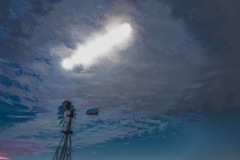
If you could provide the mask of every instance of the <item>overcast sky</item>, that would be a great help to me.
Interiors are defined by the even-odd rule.
[[[64,100],[70,100],[75,107],[77,116],[73,123],[74,129],[73,142],[74,154],[73,159],[104,159],[108,160],[147,159],[156,160],[160,158],[175,160],[182,159],[193,160],[204,159],[237,160],[240,141],[239,114],[240,96],[239,73],[240,69],[239,56],[240,44],[240,2],[232,0],[193,1],[187,0],[52,0],[1,0],[0,5],[0,124],[0,153],[6,154],[8,158],[16,160],[41,159],[50,159],[53,155],[61,137],[57,112],[59,107]],[[69,72],[62,70],[60,63],[62,59],[76,52],[77,48],[93,38],[97,34],[105,32],[107,27],[112,24],[121,24],[125,22],[131,24],[133,31],[132,38],[126,47],[114,49],[97,60],[90,66],[80,66]],[[86,110],[93,107],[99,107],[101,113],[97,116],[89,116],[85,114]],[[226,155],[221,154],[224,149]]]

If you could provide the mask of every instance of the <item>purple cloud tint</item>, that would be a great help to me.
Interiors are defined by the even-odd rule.
[[[25,140],[9,139],[0,139],[0,145],[1,143],[0,149],[2,152],[16,154],[14,153],[21,154],[30,154],[35,153],[48,152],[51,150],[46,149],[46,146],[50,146],[50,143],[46,143],[42,144],[43,143],[37,143],[33,141],[29,140]]]

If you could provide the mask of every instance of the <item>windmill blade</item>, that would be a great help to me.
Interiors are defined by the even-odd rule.
[[[63,119],[59,122],[59,126],[63,123],[64,119]]]
[[[62,129],[64,126],[66,121],[64,121],[62,125]]]

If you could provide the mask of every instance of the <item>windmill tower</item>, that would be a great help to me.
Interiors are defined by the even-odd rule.
[[[61,131],[63,135],[61,140],[55,153],[52,159],[53,160],[71,160],[72,144],[71,135],[73,134],[72,127],[72,120],[74,117],[74,112],[73,105],[68,101],[64,101],[60,107],[59,106],[60,111],[60,115],[59,118],[61,118],[60,124],[62,124],[62,131]],[[64,114],[61,114],[62,113]]]

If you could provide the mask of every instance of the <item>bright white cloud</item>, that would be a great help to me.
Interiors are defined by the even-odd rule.
[[[122,45],[126,44],[126,41],[131,37],[132,29],[131,25],[129,23],[125,23],[123,24],[118,26],[110,29],[106,34],[100,35],[96,37],[92,40],[84,45],[78,47],[77,51],[75,51],[75,53],[69,57],[62,60],[61,64],[64,70],[73,70],[75,66],[79,65],[86,66],[92,65],[95,61],[98,58],[113,50],[114,48],[118,47],[122,47]]]

